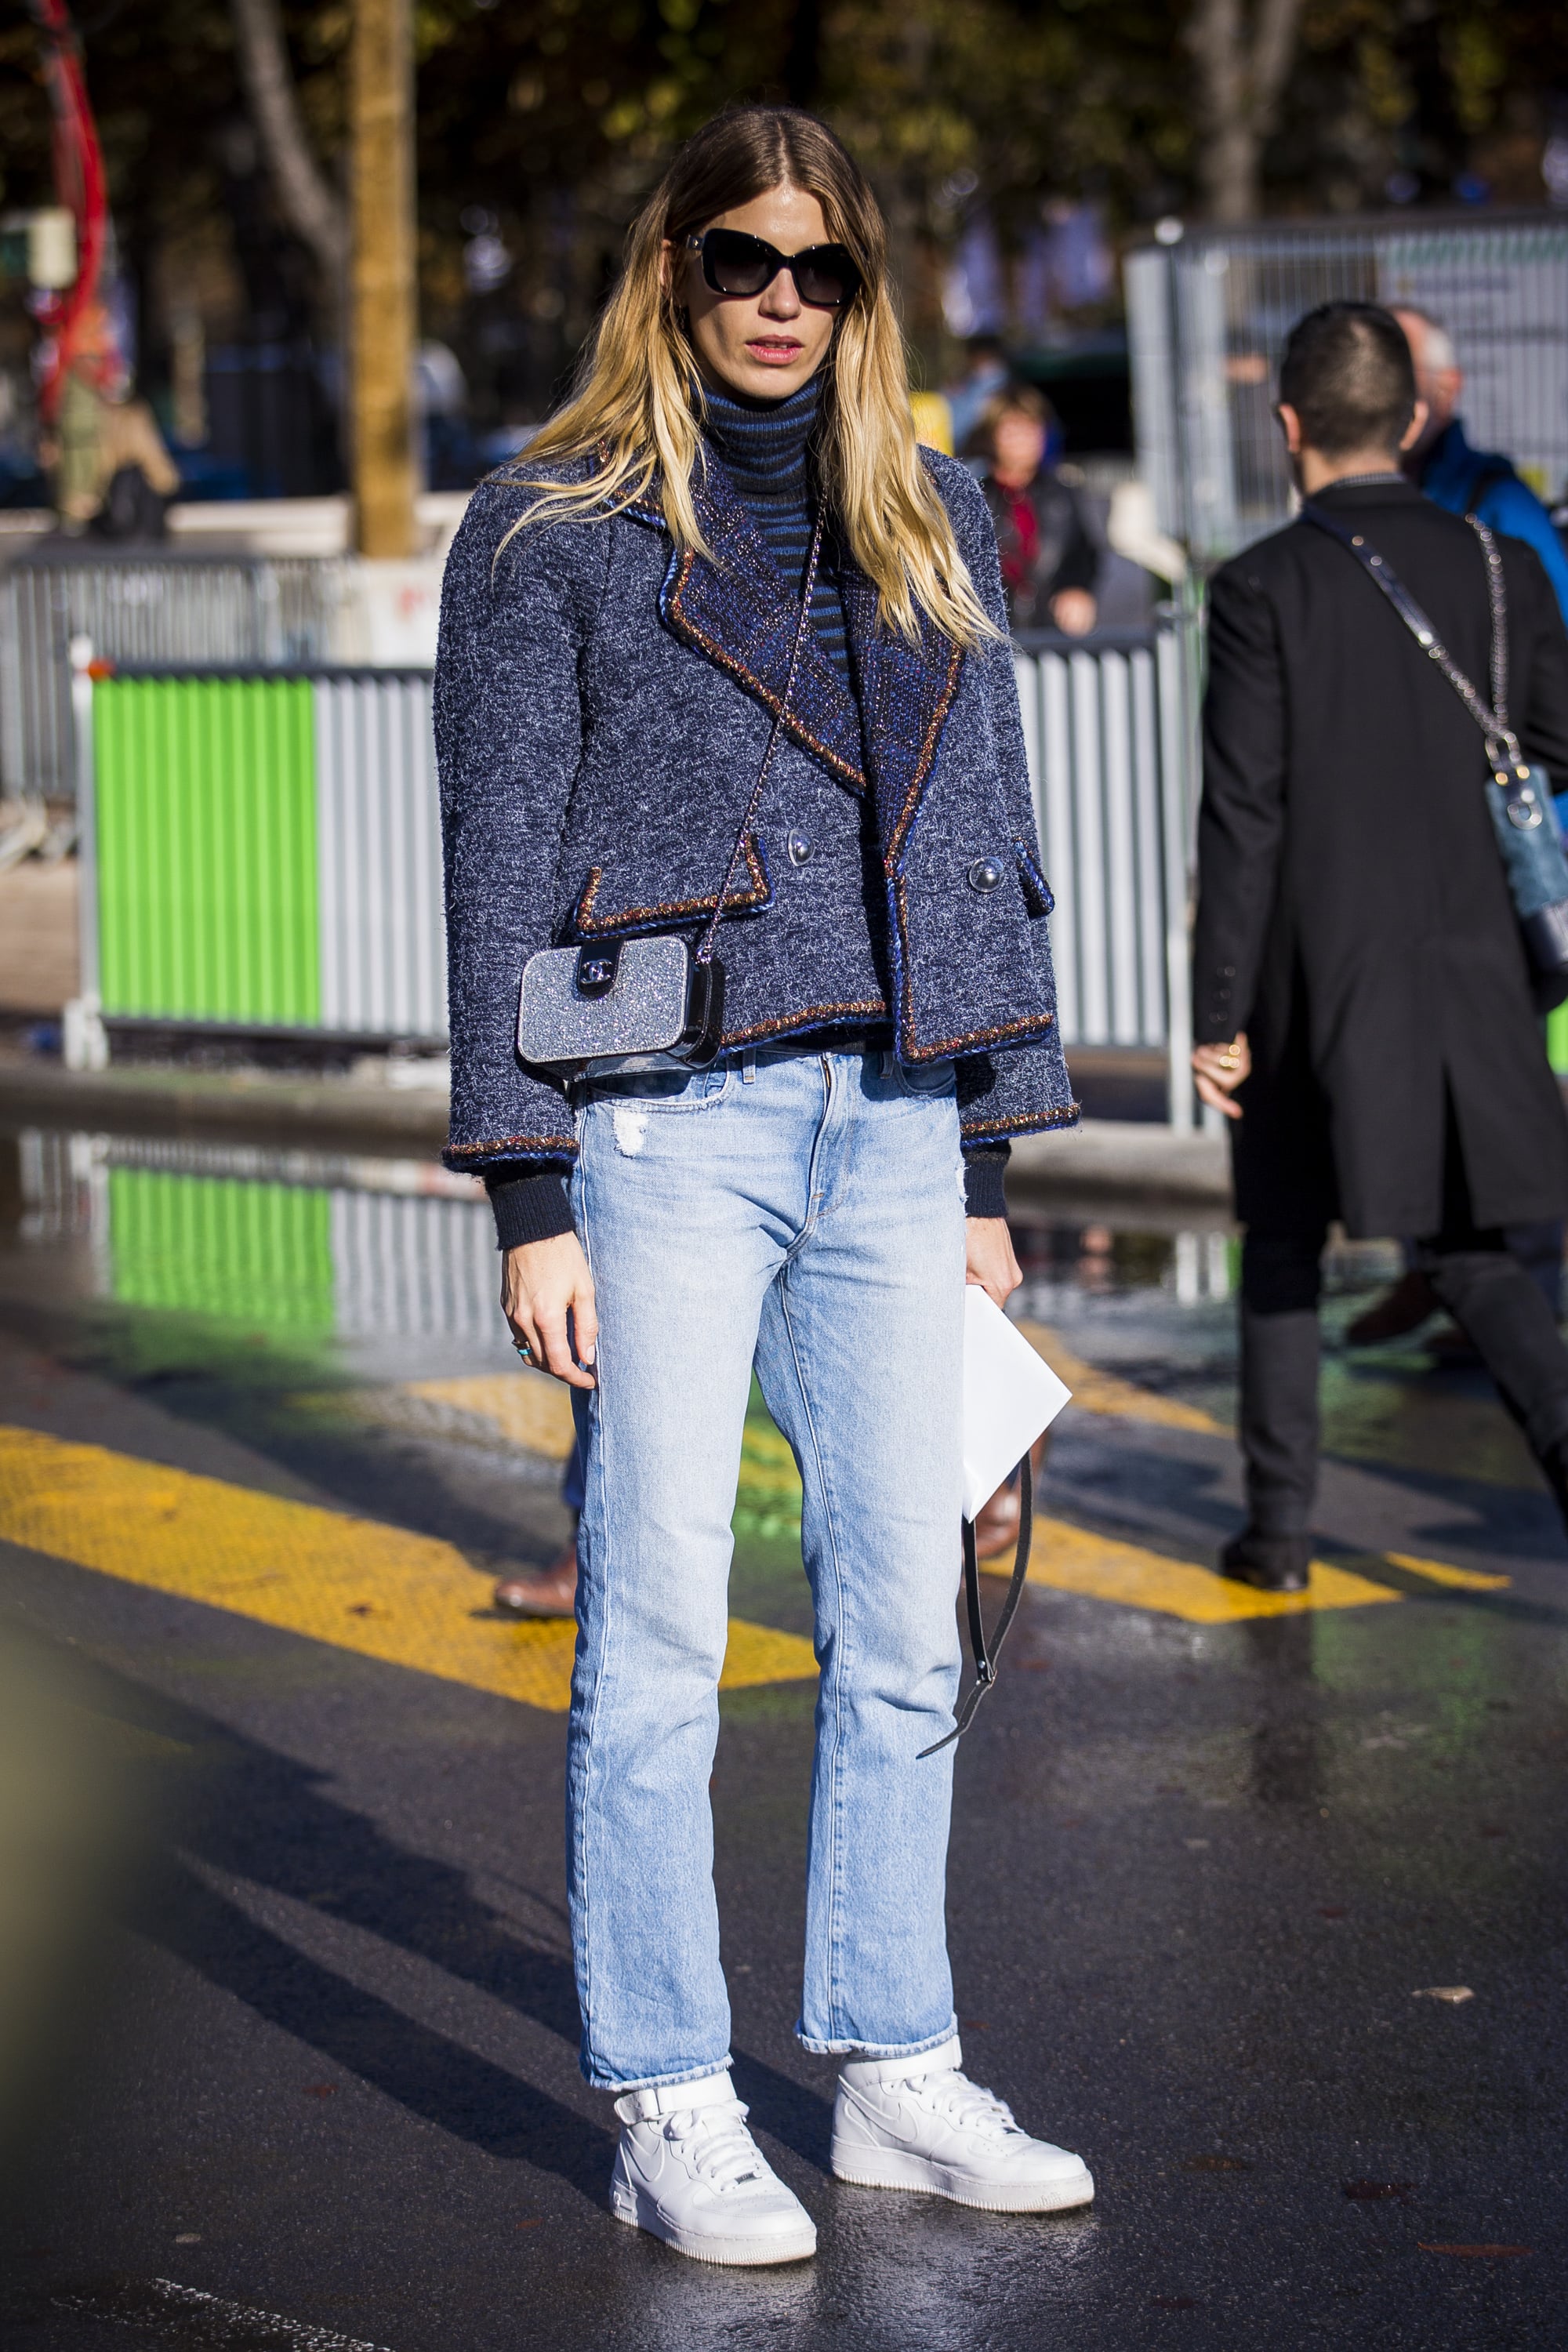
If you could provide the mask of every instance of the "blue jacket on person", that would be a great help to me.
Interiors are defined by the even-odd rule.
[[[1468,443],[1461,421],[1456,418],[1434,442],[1420,468],[1419,486],[1424,494],[1458,515],[1471,509],[1487,527],[1529,543],[1540,556],[1565,619],[1568,623],[1568,554],[1544,505],[1517,473],[1510,460],[1500,454],[1478,451]]]
[[[521,974],[529,956],[550,947],[661,930],[697,938],[712,908],[784,687],[799,608],[721,464],[710,456],[692,484],[706,553],[676,551],[658,504],[640,504],[608,520],[540,522],[507,537],[535,497],[525,456],[479,485],[454,542],[445,576],[434,700],[445,845],[453,1086],[448,1164],[472,1171],[575,1158],[574,1118],[562,1080],[521,1063],[515,1046]],[[1041,869],[994,539],[982,492],[963,465],[922,449],[997,639],[965,654],[923,619],[918,646],[879,626],[875,588],[845,556],[840,574],[858,697],[850,694],[814,630],[802,637],[797,679],[763,802],[726,907],[717,949],[726,971],[725,1046],[763,1045],[798,1034],[889,1025],[905,1065],[956,1060],[963,1140],[971,1147],[1077,1120],[1059,1038],[1047,922],[1052,901]]]

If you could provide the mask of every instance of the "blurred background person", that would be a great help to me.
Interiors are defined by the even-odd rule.
[[[964,363],[961,377],[942,389],[954,450],[963,450],[979,425],[987,404],[1010,383],[1011,370],[1002,341],[994,334],[977,334],[966,340]]]
[[[1489,528],[1530,544],[1539,556],[1568,622],[1568,556],[1547,509],[1504,454],[1472,448],[1458,412],[1466,383],[1453,341],[1441,321],[1414,305],[1395,305],[1392,310],[1410,345],[1419,398],[1426,404],[1426,422],[1403,459],[1404,470],[1426,496],[1457,515],[1473,514]],[[1407,1241],[1405,1275],[1346,1328],[1346,1341],[1352,1346],[1377,1345],[1415,1332],[1438,1311],[1438,1302]],[[1506,1244],[1542,1288],[1554,1316],[1562,1316],[1564,1228],[1561,1219],[1506,1228]],[[1440,1361],[1474,1361],[1476,1352],[1452,1325],[1436,1333],[1428,1345]]]
[[[1307,1586],[1317,1474],[1320,1260],[1331,1219],[1352,1237],[1417,1234],[1419,1269],[1485,1360],[1568,1519],[1568,1355],[1542,1292],[1503,1244],[1504,1225],[1560,1216],[1568,1202],[1568,1120],[1543,1049],[1522,943],[1483,790],[1488,773],[1482,730],[1349,549],[1305,515],[1223,566],[1213,579],[1194,947],[1194,1067],[1200,1097],[1231,1117],[1237,1215],[1243,1225],[1240,1423],[1249,1521],[1220,1553],[1222,1573],[1268,1591]],[[1422,498],[1399,467],[1423,421],[1409,345],[1390,313],[1364,302],[1331,302],[1299,320],[1285,348],[1279,411],[1299,491],[1392,567],[1468,678],[1490,683],[1492,624],[1487,564],[1471,528]],[[1500,535],[1511,716],[1530,756],[1568,764],[1568,635],[1535,553]]]
[[[40,454],[53,482],[54,502],[63,530],[130,542],[153,541],[165,536],[165,509],[180,488],[180,477],[146,402],[134,398],[106,309],[96,303],[87,311],[77,332],[62,390],[56,430],[41,444]]]
[[[1473,513],[1489,528],[1531,545],[1542,561],[1564,617],[1568,622],[1568,557],[1546,508],[1503,453],[1476,450],[1468,441],[1459,410],[1466,380],[1451,337],[1440,322],[1417,307],[1398,304],[1393,310],[1410,344],[1419,394],[1428,412],[1422,431],[1403,460],[1405,473],[1426,496],[1456,514]]]
[[[1100,556],[1079,492],[1063,481],[1047,458],[1053,414],[1044,396],[1029,386],[1008,386],[988,402],[970,443],[985,462],[982,483],[996,534],[1010,625],[1016,631],[1053,626],[1069,635],[1085,635],[1095,626]]]

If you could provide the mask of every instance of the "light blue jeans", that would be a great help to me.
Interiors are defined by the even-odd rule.
[[[574,1392],[585,1473],[567,1779],[572,1927],[587,2081],[613,2091],[696,2079],[729,2063],[730,2011],[720,1957],[710,1800],[742,1428],[752,1366],[804,1480],[803,1539],[820,1673],[811,1801],[802,2042],[816,2053],[913,2054],[942,2044],[955,2027],[943,1915],[952,1751],[916,1760],[951,1728],[960,1662],[955,1614],[961,1506],[960,1429],[965,1223],[952,1066],[911,1076],[875,1054],[760,1056],[700,1076],[616,1080],[582,1107],[574,1213],[595,1276],[600,1329],[595,1390]]]

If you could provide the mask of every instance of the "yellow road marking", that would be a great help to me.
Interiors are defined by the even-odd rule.
[[[407,1381],[399,1387],[316,1391],[295,1400],[301,1405],[350,1415],[357,1421],[375,1421],[416,1437],[447,1437],[463,1433],[462,1421],[479,1421],[529,1454],[542,1454],[546,1460],[563,1464],[572,1452],[572,1392],[543,1371],[528,1371],[521,1363],[516,1371],[491,1371],[466,1381]]]
[[[1510,1588],[1512,1579],[1508,1575],[1479,1572],[1414,1556],[1390,1551],[1384,1555],[1390,1564],[1440,1584],[1456,1589],[1481,1591],[1501,1591]]]
[[[1054,1517],[1037,1519],[1035,1548],[1027,1574],[1029,1582],[1203,1623],[1224,1623],[1242,1620],[1398,1601],[1405,1596],[1352,1571],[1314,1560],[1308,1591],[1294,1595],[1268,1594],[1232,1581],[1198,1564],[1173,1559],[1137,1546],[1090,1532]],[[985,1563],[991,1573],[1009,1574],[1010,1559]]]
[[[1096,1369],[1068,1348],[1052,1328],[1022,1318],[1016,1328],[1072,1391],[1074,1403],[1094,1413],[1133,1419],[1213,1434],[1229,1434],[1226,1427],[1205,1412]]]
[[[437,1539],[24,1429],[0,1427],[0,1538],[147,1588],[190,1599],[342,1648],[559,1713],[567,1708],[574,1629],[560,1622],[510,1623],[474,1615],[486,1588],[456,1549]],[[816,1676],[812,1646],[801,1637],[731,1618],[722,1686],[731,1688]]]

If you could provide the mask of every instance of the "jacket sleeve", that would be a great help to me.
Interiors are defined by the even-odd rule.
[[[1198,903],[1194,942],[1194,1035],[1198,1044],[1227,1042],[1248,1024],[1259,974],[1266,935],[1275,902],[1285,825],[1287,750],[1284,682],[1272,607],[1254,577],[1231,565],[1216,574],[1211,588],[1208,638],[1209,676],[1204,712],[1204,770],[1197,841]]]
[[[1476,509],[1480,520],[1500,533],[1521,541],[1533,549],[1552,588],[1561,614],[1568,621],[1568,555],[1547,510],[1527,484],[1511,475],[1495,482],[1483,492]]]
[[[1068,589],[1079,589],[1093,593],[1097,587],[1100,564],[1100,551],[1088,527],[1083,502],[1075,489],[1058,480],[1054,487],[1066,503],[1067,530],[1062,553],[1045,592],[1048,599]]]
[[[967,470],[948,462],[938,478],[973,586],[988,616],[1003,635],[981,645],[967,657],[983,667],[990,702],[993,740],[1014,845],[1043,882],[1039,845],[994,528],[984,495]],[[1002,1053],[963,1057],[956,1066],[962,1132],[966,1150],[1002,1143],[1013,1135],[1076,1124],[1078,1118],[1058,1032],[1054,1026],[1042,1040]],[[1056,992],[1047,924],[1043,915],[1028,925],[1038,979],[1047,1002],[1056,1006]]]
[[[447,1164],[476,1173],[501,1162],[570,1161],[577,1154],[574,1121],[562,1086],[518,1060],[515,1034],[521,971],[530,955],[551,945],[554,879],[566,809],[583,749],[578,662],[589,637],[608,566],[612,525],[560,523],[520,534],[500,548],[527,494],[505,485],[488,485],[477,491],[451,550],[444,582],[435,690],[435,719],[445,856],[452,1103]]]

